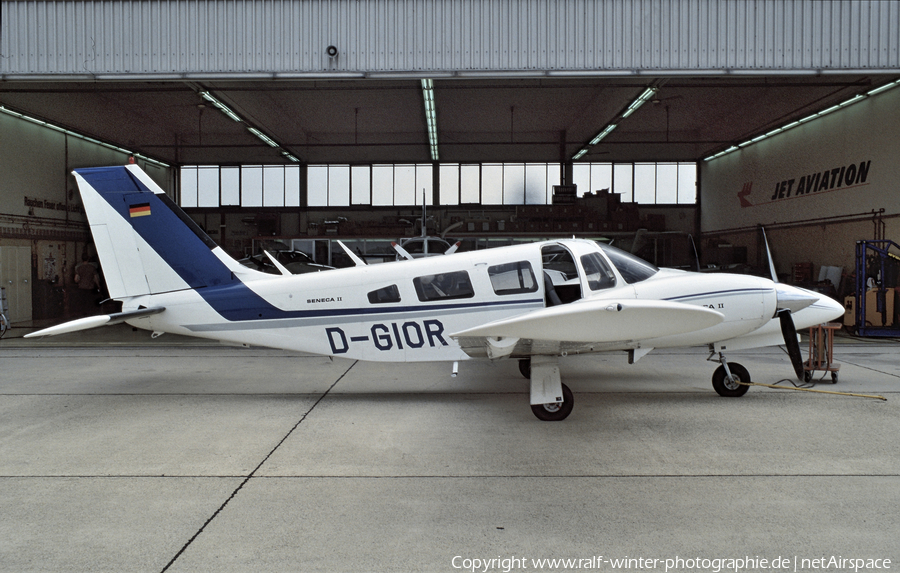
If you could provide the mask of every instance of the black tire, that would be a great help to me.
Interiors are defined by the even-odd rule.
[[[565,419],[571,412],[573,408],[573,394],[566,384],[562,384],[563,400],[561,403],[553,403],[532,405],[531,408],[535,416],[542,421],[560,421]]]
[[[838,380],[838,372],[836,371],[832,371],[831,374],[832,384],[837,384]]]
[[[720,396],[727,397],[741,397],[748,391],[749,386],[742,384],[736,382],[744,382],[748,383],[751,381],[749,373],[743,366],[737,363],[728,363],[731,374],[735,379],[735,383],[728,383],[725,369],[722,364],[716,369],[712,377],[712,384],[714,389]]]
[[[526,379],[530,379],[531,375],[531,365],[530,358],[527,358],[518,360],[518,367],[520,372]]]

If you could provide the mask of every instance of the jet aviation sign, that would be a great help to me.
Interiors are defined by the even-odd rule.
[[[776,182],[772,194],[767,201],[756,203],[750,201],[749,196],[752,191],[753,181],[746,182],[737,194],[741,208],[750,207],[792,198],[808,196],[824,192],[843,190],[868,185],[872,160],[862,162],[839,166]]]

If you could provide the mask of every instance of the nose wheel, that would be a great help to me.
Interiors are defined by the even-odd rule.
[[[723,362],[714,372],[712,379],[712,385],[715,390],[720,396],[727,397],[739,397],[745,395],[750,386],[742,383],[747,383],[751,382],[749,373],[746,368],[737,363],[725,363],[723,358]]]

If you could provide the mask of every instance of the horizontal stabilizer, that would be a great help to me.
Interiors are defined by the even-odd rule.
[[[630,340],[643,340],[701,330],[721,323],[725,319],[722,314],[712,309],[670,301],[642,300],[631,300],[619,301],[611,300],[575,302],[571,304],[550,307],[514,317],[500,320],[453,334],[453,338],[468,337],[513,337],[525,339],[577,342],[612,342]]]
[[[160,313],[166,309],[163,307],[157,307],[104,315],[101,315],[81,318],[31,333],[25,335],[24,338],[32,338],[46,336],[51,336],[68,333],[86,330],[98,327],[119,324],[128,320]]]

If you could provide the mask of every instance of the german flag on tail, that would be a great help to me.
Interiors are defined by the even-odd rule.
[[[142,203],[138,204],[129,206],[129,213],[131,218],[151,215],[150,203]]]

